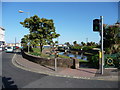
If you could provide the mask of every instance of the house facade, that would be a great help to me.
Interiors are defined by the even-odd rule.
[[[5,43],[5,29],[1,27],[0,28],[0,47],[4,47]]]

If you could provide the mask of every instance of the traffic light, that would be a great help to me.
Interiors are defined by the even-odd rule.
[[[100,20],[98,19],[94,19],[93,22],[93,31],[100,31]]]

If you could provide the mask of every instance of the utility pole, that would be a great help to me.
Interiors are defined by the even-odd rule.
[[[88,38],[86,38],[86,45],[88,42]]]
[[[103,16],[100,16],[100,20],[101,26],[100,24],[101,34],[101,52],[102,56],[101,63],[101,73],[103,76],[103,68],[104,60],[104,56],[103,43]]]
[[[103,76],[103,72],[104,60],[104,56],[103,43],[103,16],[100,16],[100,19],[94,19],[93,22],[93,31],[94,31],[100,32],[101,38],[101,50],[99,52],[99,59],[101,64],[100,67],[101,73]]]
[[[30,12],[25,12],[21,10],[17,11],[20,13],[27,13],[27,17],[29,18],[30,16]],[[30,44],[29,39],[29,33],[28,35],[28,52],[29,54],[29,49],[30,45],[29,44]]]
[[[15,38],[15,47],[16,45],[16,36]]]

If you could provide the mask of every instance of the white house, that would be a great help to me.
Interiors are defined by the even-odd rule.
[[[0,28],[0,47],[3,47],[5,43],[5,29],[1,27]]]

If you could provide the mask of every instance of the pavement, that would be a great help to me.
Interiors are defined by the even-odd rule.
[[[48,75],[61,77],[74,78],[83,79],[98,80],[113,81],[119,81],[120,70],[112,68],[110,69],[104,69],[104,73],[105,74],[101,75],[99,70],[98,69],[90,68],[83,68],[73,69],[69,68],[57,67],[57,71],[55,71],[54,67],[48,66],[42,66],[36,63],[30,61],[22,57],[21,53],[20,52],[16,52],[18,53],[15,53],[14,58],[13,56],[12,62],[15,66],[24,70],[26,70],[32,72],[43,74],[47,74]]]

